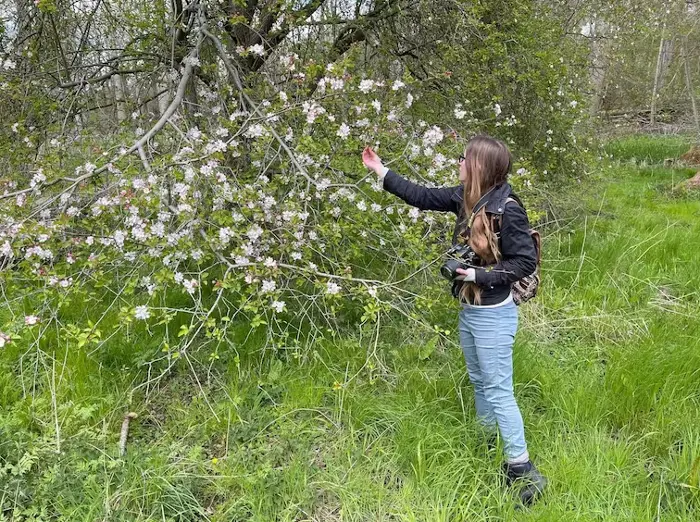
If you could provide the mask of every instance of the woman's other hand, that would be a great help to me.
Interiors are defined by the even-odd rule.
[[[456,273],[460,275],[454,278],[457,280],[460,280],[470,282],[475,282],[476,278],[475,268],[466,268],[468,269],[456,268]]]

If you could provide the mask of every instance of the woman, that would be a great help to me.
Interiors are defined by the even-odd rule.
[[[462,303],[459,319],[460,338],[470,380],[474,388],[477,418],[485,428],[495,430],[497,425],[503,440],[506,457],[504,468],[507,484],[521,483],[520,498],[525,505],[529,504],[541,493],[547,482],[531,462],[527,449],[522,418],[513,393],[512,350],[518,322],[517,308],[513,300],[511,284],[536,271],[537,253],[531,236],[527,215],[506,181],[511,168],[511,155],[504,142],[485,136],[477,136],[468,142],[465,152],[459,159],[459,185],[451,188],[427,188],[408,181],[384,166],[375,152],[369,147],[364,149],[362,156],[365,165],[376,172],[383,184],[384,189],[421,210],[451,211],[458,216],[452,243],[465,242],[477,253],[479,261],[476,266],[457,270],[459,275],[453,283],[453,293]]]

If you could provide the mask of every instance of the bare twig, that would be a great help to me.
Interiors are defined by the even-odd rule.
[[[113,76],[118,75],[135,74],[143,72],[146,72],[146,69],[138,69],[118,70],[116,69],[97,77],[88,79],[88,78],[67,83],[59,84],[58,87],[64,89],[70,88],[87,84],[97,83],[105,81]]]

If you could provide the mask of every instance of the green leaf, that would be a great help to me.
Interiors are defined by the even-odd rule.
[[[419,351],[418,356],[420,360],[424,361],[431,357],[435,351],[439,340],[439,336],[435,335],[420,348]]]

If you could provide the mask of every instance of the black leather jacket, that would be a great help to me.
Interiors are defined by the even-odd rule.
[[[526,212],[507,182],[491,190],[485,197],[485,207],[487,214],[502,215],[499,244],[502,258],[497,264],[476,268],[476,282],[482,289],[481,305],[490,305],[499,303],[509,297],[512,283],[534,272],[537,266],[537,252],[530,233],[530,227]],[[409,204],[422,210],[430,210],[452,212],[457,216],[453,238],[454,243],[465,220],[462,185],[444,188],[429,188],[410,182],[390,169],[383,180],[383,188]],[[462,285],[458,280],[456,290]],[[517,199],[508,203],[508,198]]]

